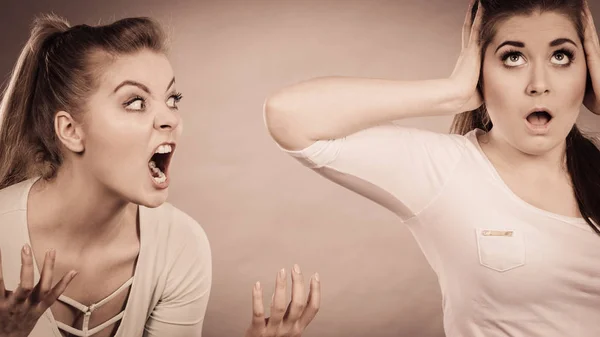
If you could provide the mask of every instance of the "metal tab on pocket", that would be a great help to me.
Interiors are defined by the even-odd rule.
[[[480,228],[476,228],[477,238],[477,247],[480,264],[495,271],[505,272],[525,265],[526,254],[524,235],[523,231],[517,228],[513,229],[505,228],[486,229]]]
[[[514,233],[514,231],[512,230],[484,230],[480,233],[484,236],[503,236],[512,237]]]

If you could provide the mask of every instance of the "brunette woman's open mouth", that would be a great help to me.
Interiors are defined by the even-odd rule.
[[[157,146],[155,150],[148,163],[149,172],[152,180],[154,184],[157,188],[164,188],[168,187],[169,183],[169,166],[175,147],[175,143],[164,143]]]
[[[538,134],[543,134],[547,132],[550,124],[553,118],[553,116],[550,110],[543,108],[536,108],[529,112],[525,119],[526,119],[526,125],[533,133]]]

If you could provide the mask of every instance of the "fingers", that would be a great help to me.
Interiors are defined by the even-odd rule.
[[[308,301],[307,305],[300,318],[299,321],[301,328],[304,329],[314,318],[318,312],[320,307],[321,293],[320,282],[318,272],[311,278],[310,285],[310,289]]]
[[[285,270],[283,269],[277,274],[275,291],[272,298],[271,311],[271,316],[265,319],[265,313],[263,305],[263,294],[259,281],[254,285],[252,302],[253,310],[253,316],[252,323],[246,331],[245,337],[252,337],[299,336],[309,323],[313,320],[320,308],[320,284],[318,274],[316,274],[311,278],[309,295],[306,303],[304,299],[305,294],[303,277],[299,265],[294,265],[292,272],[292,297],[286,312],[286,279]]]
[[[585,35],[585,40],[586,48],[589,49],[593,48],[593,50],[589,50],[588,53],[594,51],[600,54],[600,43],[597,32],[594,22],[592,14],[590,9],[586,0],[584,8],[584,14],[586,22]]]
[[[46,253],[41,273],[40,280],[38,287],[39,294],[43,296],[51,290],[53,278],[53,273],[55,262],[55,258],[56,254],[54,249],[47,251]]]
[[[6,296],[6,291],[4,282],[3,271],[2,263],[1,252],[0,253],[0,299],[4,299]]]
[[[71,271],[64,275],[55,287],[51,289],[49,293],[43,298],[42,303],[46,309],[47,308],[50,307],[66,289],[73,279],[77,274],[77,271]]]
[[[263,302],[263,295],[261,285],[258,281],[253,288],[253,299],[252,297],[253,313],[252,323],[251,329],[256,332],[261,332],[265,327],[265,314]]]
[[[599,97],[597,93],[600,92],[600,43],[597,32],[589,6],[588,2],[585,1],[583,14],[585,22],[584,43],[584,49],[588,71],[588,76],[586,86],[586,94],[584,98],[584,103],[585,107],[595,114],[600,114],[600,106]]]
[[[296,263],[293,268],[292,275],[292,296],[290,305],[285,319],[294,322],[299,318],[304,310],[305,304],[305,296],[304,281],[299,267]]]
[[[477,41],[479,34],[481,23],[482,10],[481,9],[481,3],[476,0],[471,0],[467,12],[463,26],[462,37],[462,45],[463,49],[467,48],[470,45],[471,41]],[[474,9],[478,12],[473,13]]]
[[[278,274],[276,279],[276,283],[275,292],[273,296],[271,308],[271,313],[267,327],[267,334],[274,334],[281,323],[283,319],[286,309],[286,294],[287,282],[285,273],[285,269],[281,269]]]
[[[27,300],[33,289],[34,278],[34,274],[33,259],[31,250],[30,246],[27,244],[22,247],[21,253],[21,263],[20,284],[10,298],[9,302],[12,304],[17,303],[21,303]]]
[[[465,48],[468,46],[468,42],[470,39],[470,34],[472,23],[472,12],[474,5],[474,1],[477,1],[475,0],[470,0],[469,5],[465,18],[463,25],[462,34],[462,47]]]
[[[480,2],[478,0],[477,5],[477,11],[471,27],[469,43],[469,46],[477,46],[479,45],[479,41],[482,22],[483,12],[484,11],[482,7]]]

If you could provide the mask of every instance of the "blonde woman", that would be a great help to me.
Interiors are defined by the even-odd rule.
[[[73,26],[55,16],[45,16],[36,20],[30,39],[21,53],[1,103],[0,162],[0,337],[132,336],[183,337],[201,336],[211,285],[212,272],[211,251],[206,234],[196,221],[166,201],[170,177],[169,166],[182,131],[178,103],[182,96],[177,90],[173,70],[167,57],[163,32],[158,24],[147,18],[128,18],[103,26]],[[319,283],[316,277],[311,280],[309,301],[305,303],[301,272],[296,268],[291,274],[293,291],[292,300],[286,313],[286,272],[279,272],[269,320],[265,319],[261,287],[257,284],[253,291],[253,320],[246,333],[247,337],[300,335],[319,309]]]

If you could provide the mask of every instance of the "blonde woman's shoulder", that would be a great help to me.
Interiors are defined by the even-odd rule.
[[[32,178],[6,187],[0,190],[0,215],[10,212],[20,210],[25,210],[27,206],[27,200],[30,189],[33,184],[38,178]]]

